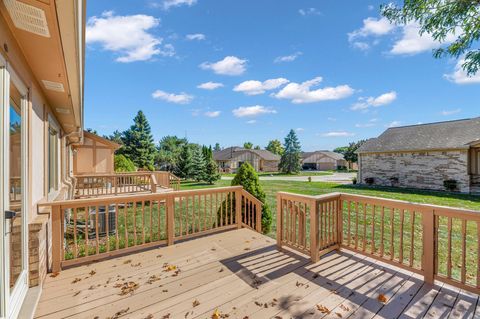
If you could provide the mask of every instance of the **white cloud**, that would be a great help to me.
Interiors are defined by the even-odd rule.
[[[321,13],[318,9],[311,7],[309,8],[303,9],[299,9],[299,14],[303,16],[312,15],[321,15]]]
[[[333,117],[328,117],[327,120],[333,122],[337,121],[337,119]]]
[[[117,16],[111,11],[103,13],[100,17],[94,16],[88,19],[86,30],[86,41],[88,44],[99,43],[103,49],[114,52],[118,54],[116,61],[125,63],[137,61],[144,61],[149,60],[158,55],[165,56],[173,56],[176,52],[171,44],[161,46],[163,39],[155,36],[149,31],[159,25],[160,20],[151,16],[143,15]]]
[[[214,82],[206,82],[201,84],[200,84],[196,87],[198,88],[208,90],[214,90],[218,88],[220,88],[224,86],[222,83]]]
[[[202,63],[199,67],[205,70],[212,70],[214,73],[222,75],[232,75],[230,76],[242,75],[246,70],[247,59],[241,59],[237,57],[233,56],[228,56],[221,60],[213,63],[207,62]]]
[[[296,83],[292,82],[287,85],[281,90],[273,96],[279,99],[287,99],[291,100],[293,104],[311,103],[330,100],[336,100],[348,97],[354,93],[354,91],[349,85],[342,85],[334,87],[326,87],[314,90],[311,90],[312,86],[316,86],[322,81],[322,77],[316,77],[314,79],[300,83]]]
[[[459,113],[461,112],[461,110],[459,107],[458,109],[450,110],[445,110],[441,111],[440,115],[447,116]]]
[[[250,124],[254,124],[258,122],[255,120],[250,120],[245,123]]]
[[[355,134],[350,132],[344,131],[333,131],[331,132],[323,133],[322,136],[325,137],[350,137],[355,135]]]
[[[401,125],[402,123],[399,121],[394,121],[390,122],[391,123],[385,125],[385,127],[390,128],[397,127]]]
[[[444,77],[448,80],[457,84],[475,84],[480,83],[480,72],[478,72],[474,75],[470,76],[468,76],[466,71],[462,69],[462,65],[465,63],[464,59],[460,59],[457,63],[453,72],[449,74],[444,74]]]
[[[295,131],[298,132],[304,132],[305,130],[306,129],[299,127],[301,128],[296,128]]]
[[[195,4],[196,4],[197,0],[165,0],[164,2],[163,0],[163,5],[162,5],[165,10],[168,10],[173,7],[176,7],[184,5],[191,6]]]
[[[205,35],[200,33],[195,33],[197,34],[190,34],[186,35],[186,39],[192,41],[194,40],[201,41],[206,39],[206,37]]]
[[[366,51],[370,49],[370,44],[366,42],[360,41],[356,41],[352,42],[352,44],[353,47],[362,51]]]
[[[221,112],[222,111],[208,111],[204,113],[204,115],[211,118],[215,118],[219,116],[220,116]]]
[[[252,117],[265,114],[273,114],[277,113],[277,111],[271,108],[259,105],[254,106],[240,107],[233,110],[232,113],[233,113],[235,117]]]
[[[447,35],[446,39],[441,43],[433,38],[432,36],[426,33],[420,35],[420,26],[416,23],[410,23],[402,27],[402,37],[397,41],[394,44],[389,53],[396,55],[411,55],[416,54],[434,49],[440,47],[442,43],[448,44],[455,40],[455,35],[451,34]]]
[[[154,99],[164,100],[170,103],[181,104],[186,104],[190,103],[193,99],[193,96],[183,93],[178,94],[168,93],[164,91],[160,90],[157,90],[151,94]]]
[[[286,78],[277,78],[275,79],[269,79],[263,82],[254,80],[245,81],[235,86],[233,90],[237,92],[242,92],[247,95],[257,95],[265,93],[266,91],[275,89],[289,82]]]
[[[360,123],[355,125],[355,127],[360,128],[366,128],[376,126],[376,122],[378,122],[378,120],[377,118],[373,118],[371,119],[366,123]]]
[[[275,57],[274,63],[290,62],[295,61],[298,57],[302,55],[303,53],[299,51],[296,52],[290,55],[284,56],[280,56],[276,58]]]
[[[389,33],[395,29],[395,25],[391,24],[387,18],[383,17],[379,19],[373,17],[369,17],[363,20],[363,25],[361,28],[354,31],[350,33],[348,33],[348,37],[350,42],[354,42],[355,39],[362,38],[370,36],[380,36],[385,35]]]
[[[368,98],[363,97],[359,98],[357,102],[353,105],[352,105],[350,109],[355,111],[358,110],[366,110],[371,107],[378,107],[390,104],[394,101],[395,101],[397,97],[397,93],[395,91],[391,91],[383,94],[377,97],[366,97]]]

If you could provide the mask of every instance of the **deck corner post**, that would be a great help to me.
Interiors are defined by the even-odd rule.
[[[281,195],[277,192],[276,201],[276,229],[277,247],[280,248],[282,247],[282,232],[283,228],[282,213],[282,199]]]
[[[63,224],[61,210],[59,206],[54,205],[51,209],[52,209],[52,272],[55,273],[59,272],[61,269],[62,255],[63,249],[62,244],[63,246],[63,239],[62,232]]]
[[[310,203],[310,252],[311,260],[315,263],[319,261],[319,253],[318,240],[319,236],[318,217],[318,205],[317,200],[313,199]]]
[[[343,203],[342,199],[341,194],[339,194],[337,202],[337,242],[338,246],[337,251],[340,251],[342,243],[343,243]]]
[[[175,232],[174,207],[174,199],[173,195],[169,194],[168,194],[166,198],[166,207],[167,235],[167,245],[173,245],[174,243]]]
[[[150,179],[151,189],[151,193],[156,193],[157,191],[157,182],[155,174],[151,174]]]
[[[435,215],[434,210],[430,210],[424,212],[422,220],[423,226],[423,261],[424,281],[429,284],[434,284],[435,262]]]
[[[235,191],[235,213],[236,219],[237,229],[241,229],[242,227],[242,211],[241,213],[242,207],[242,189],[239,189]]]

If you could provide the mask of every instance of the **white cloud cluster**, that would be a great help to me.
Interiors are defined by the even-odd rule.
[[[393,121],[385,125],[385,127],[390,128],[397,127],[401,125],[402,123],[399,121]]]
[[[193,40],[201,41],[206,39],[206,36],[204,34],[198,33],[194,33],[196,34],[188,34],[186,35],[186,39],[190,41],[195,41]]]
[[[295,61],[298,57],[302,55],[303,53],[299,51],[296,52],[290,55],[285,56],[281,56],[277,57],[274,59],[274,63],[278,63],[289,62]]]
[[[448,80],[457,84],[476,84],[480,83],[480,72],[478,72],[474,75],[470,76],[468,76],[466,71],[462,69],[462,65],[466,62],[465,61],[464,59],[460,59],[456,64],[456,65],[453,72],[449,74],[444,74],[444,77]]]
[[[204,113],[204,115],[211,118],[215,118],[219,116],[220,116],[221,112],[222,111],[208,111]]]
[[[200,64],[200,68],[206,70],[212,70],[214,73],[222,75],[228,75],[233,76],[242,75],[246,70],[247,59],[241,59],[237,57],[233,56],[228,56],[221,60],[213,63],[209,62],[205,62]]]
[[[184,6],[182,5],[192,6],[197,3],[197,0],[165,0],[162,5],[163,9],[168,10],[173,7]]]
[[[271,95],[279,99],[284,99],[291,100],[292,103],[296,104],[311,103],[332,100],[336,100],[348,97],[354,93],[354,91],[349,85],[341,85],[333,87],[326,87],[312,90],[312,87],[317,86],[322,81],[322,77],[316,77],[314,79],[300,83],[291,82],[280,90],[278,93]]]
[[[376,126],[376,124],[378,121],[378,119],[377,118],[373,118],[371,119],[366,123],[360,123],[355,125],[355,127],[360,128],[366,128]]]
[[[317,9],[313,7],[309,7],[311,8],[301,9],[298,10],[299,14],[303,16],[314,15],[321,15],[321,12]]]
[[[210,82],[212,81],[208,82],[202,83],[197,86],[197,88],[207,90],[214,90],[222,87],[225,86],[221,83],[215,82]]]
[[[358,99],[357,103],[354,104],[350,109],[355,111],[358,110],[366,110],[371,107],[378,107],[390,104],[394,101],[395,101],[397,97],[397,93],[395,91],[391,91],[380,95],[381,96],[375,97],[362,97]]]
[[[329,132],[321,134],[321,136],[326,137],[350,137],[355,135],[355,134],[350,132],[344,131],[333,131]]]
[[[254,80],[245,81],[235,86],[233,90],[237,92],[241,92],[247,95],[259,95],[264,93],[269,90],[273,90],[278,88],[283,85],[289,82],[286,78],[277,78],[275,79],[270,79],[263,82]]]
[[[103,13],[100,17],[94,16],[88,19],[86,30],[86,44],[99,43],[103,49],[114,52],[118,54],[116,61],[125,63],[137,61],[144,61],[149,60],[158,55],[165,56],[173,56],[175,51],[172,45],[168,44],[161,46],[163,39],[148,32],[159,25],[160,20],[152,16],[144,15],[116,16],[111,10]]]
[[[444,116],[448,116],[456,114],[461,112],[461,110],[459,107],[458,109],[448,110],[444,110],[439,113]]]
[[[152,97],[155,99],[163,100],[170,103],[181,104],[188,104],[193,100],[193,96],[185,93],[176,94],[170,93],[160,90],[156,90],[156,91],[152,93]]]
[[[396,55],[410,55],[417,54],[423,52],[432,50],[441,46],[442,43],[445,44],[452,43],[455,39],[455,34],[448,34],[444,41],[441,43],[433,38],[432,36],[426,33],[420,35],[420,26],[416,23],[410,23],[402,27],[402,37],[397,41],[394,44],[389,53]]]
[[[233,110],[232,112],[234,116],[239,118],[244,117],[254,117],[259,115],[268,114],[274,114],[278,112],[275,109],[259,105],[254,105],[256,106],[251,106],[239,107]]]

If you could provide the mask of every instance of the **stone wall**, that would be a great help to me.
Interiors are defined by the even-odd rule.
[[[48,271],[48,266],[51,262],[49,256],[51,256],[51,240],[47,240],[49,219],[45,216],[39,216],[35,221],[29,224],[29,243],[28,247],[29,251],[29,286],[32,287],[42,285]]]
[[[458,191],[468,193],[470,190],[470,178],[468,172],[468,151],[458,150],[460,151],[442,151],[399,153],[359,154],[360,171],[359,172],[359,183],[365,183],[365,178],[373,177],[375,185],[388,186],[408,187],[435,190],[445,190],[443,183],[445,180],[452,179],[457,180]],[[391,180],[392,176],[398,178],[398,182]]]

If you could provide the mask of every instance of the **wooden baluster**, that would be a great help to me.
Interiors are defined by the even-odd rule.
[[[236,190],[235,193],[235,211],[236,217],[237,229],[240,229],[242,226],[242,202],[241,204],[242,197],[241,190]]]
[[[116,246],[116,250],[119,250],[119,229],[118,218],[119,212],[118,207],[118,203],[116,203],[115,206],[115,230]]]
[[[182,203],[183,201],[183,197],[179,197],[179,231],[179,236],[183,236],[183,207]]]
[[[230,225],[233,225],[233,197],[234,195],[231,191],[229,194],[230,210]]]
[[[133,223],[134,229],[133,227],[134,233],[134,246],[138,245],[137,244],[137,224],[136,226],[137,221],[136,212],[137,204],[135,200],[132,204],[133,208],[133,216],[134,218]]]
[[[153,209],[152,201],[148,201],[149,212],[150,220],[150,237],[149,242],[153,242]]]
[[[208,230],[207,229],[207,201],[206,197],[207,198],[206,194],[203,195],[204,211],[204,231]]]
[[[186,206],[185,205],[186,217],[186,221],[185,225],[186,231],[186,235],[190,234],[189,233],[189,196],[185,196]]]
[[[355,249],[358,249],[358,244],[359,226],[359,215],[358,206],[358,202],[355,202],[355,206],[356,222],[356,226],[355,243]]]
[[[124,220],[125,244],[125,248],[128,248],[129,246],[129,242],[128,225],[128,204],[126,201],[124,204],[123,214],[124,212]]]
[[[318,240],[319,236],[318,219],[318,212],[317,201],[315,200],[311,200],[309,204],[310,206],[310,254],[312,262],[318,262],[319,258],[319,253]]]
[[[77,258],[78,256],[78,251],[77,234],[77,208],[74,208],[73,210],[74,228],[74,258]]]
[[[367,218],[366,220],[367,212],[367,206],[365,202],[362,206],[363,206],[363,240],[362,251],[364,252],[366,251],[367,239]]]
[[[371,224],[372,222],[371,229],[371,253],[374,254],[376,253],[375,246],[375,221],[376,209],[376,205],[372,205],[372,215]]]
[[[89,238],[90,220],[90,211],[89,206],[86,206],[84,209],[85,227],[85,248],[86,246],[85,252],[85,256],[89,256]]]
[[[283,238],[283,230],[282,232],[283,226],[283,200],[280,194],[277,194],[276,199],[277,206],[276,217],[276,227],[277,247],[281,249]],[[479,235],[480,233],[480,223],[478,224],[479,230]]]
[[[461,277],[461,281],[464,285],[466,281],[466,230],[467,222],[465,219],[461,219],[462,225],[462,254],[461,256],[462,260]]]
[[[411,210],[410,213],[411,234],[410,243],[411,241],[410,249],[409,266],[412,267],[413,267],[414,261],[414,251],[415,235],[414,237],[415,229],[415,220],[416,214],[414,210]]]
[[[452,271],[452,217],[448,217],[447,222],[447,277],[451,279]]]
[[[480,221],[477,221],[477,255],[476,262],[477,266],[476,283],[477,290],[478,289],[480,288]]]
[[[349,248],[351,245],[351,202],[349,201],[347,201],[348,207],[347,214],[348,214],[347,218],[348,222],[347,229],[347,238]]]
[[[322,249],[324,248],[325,234],[324,215],[325,213],[323,208],[323,204],[322,202],[318,202],[318,206],[317,210],[319,223],[319,232],[318,249]]]
[[[174,197],[172,194],[168,194],[166,198],[166,209],[167,229],[167,245],[173,245],[174,243],[174,236],[175,238],[174,229],[175,231],[174,222]]]
[[[64,254],[63,250],[64,242],[64,235],[63,220],[64,222],[63,213],[63,209],[59,206],[53,206],[52,209],[52,272],[56,273],[61,270],[61,264],[64,259]]]
[[[384,230],[385,212],[385,208],[383,205],[381,208],[381,233],[380,238],[381,236],[380,249],[380,257],[383,257],[384,255],[384,240],[385,242],[384,234]]]
[[[390,247],[390,260],[393,260],[394,258],[394,215],[395,213],[394,208],[390,208],[390,222],[391,226]]]
[[[104,214],[105,220],[106,239],[106,246],[107,244],[106,251],[109,252],[110,250],[110,237],[109,220],[110,222],[109,210],[110,206],[107,204],[105,204],[105,216]]]
[[[96,241],[96,253],[98,256],[99,252],[99,228],[98,230],[99,222],[99,210],[97,205],[95,208],[95,223]]]
[[[403,263],[403,254],[404,248],[403,243],[404,235],[403,231],[404,221],[404,211],[402,208],[400,211],[400,225],[399,232],[400,236],[399,241],[399,261],[402,265]]]

